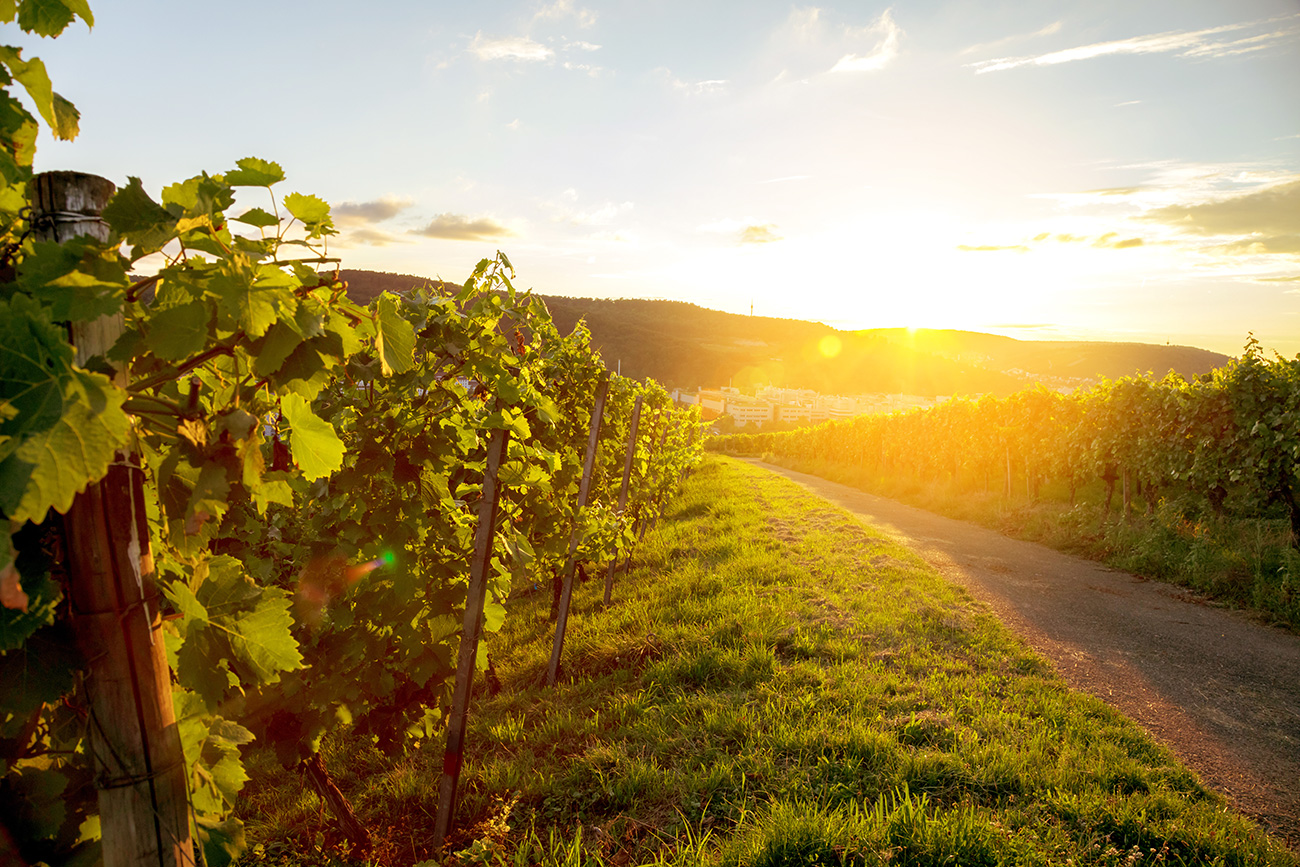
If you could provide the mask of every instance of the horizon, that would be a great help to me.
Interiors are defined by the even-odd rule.
[[[1132,4],[1071,2],[1046,9],[1030,2],[990,7],[968,2],[804,6],[772,2],[706,9],[671,2],[648,7],[558,1],[444,8],[394,1],[378,13],[327,2],[305,17],[293,8],[234,3],[216,20],[200,8],[131,1],[98,11],[93,31],[78,23],[57,40],[10,38],[48,66],[55,88],[81,110],[81,135],[71,143],[39,139],[36,169],[75,168],[122,182],[134,174],[156,198],[162,186],[204,172],[223,172],[248,155],[278,161],[290,176],[282,190],[318,194],[333,205],[342,267],[465,279],[475,262],[501,248],[515,264],[521,288],[570,297],[657,297],[739,314],[749,311],[852,330],[901,327],[973,331],[1023,339],[1176,344],[1237,356],[1250,336],[1286,357],[1300,353],[1300,23],[1292,0]],[[196,31],[222,49],[197,68],[189,33]],[[238,105],[238,123],[204,122],[202,106]]]

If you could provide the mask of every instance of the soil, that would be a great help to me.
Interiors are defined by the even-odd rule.
[[[1256,622],[1250,615],[1216,606],[1176,586],[1149,580],[970,524],[940,516],[816,477],[752,460],[799,483],[909,546],[948,578],[988,605],[1007,626],[1052,662],[1070,686],[1100,698],[1134,720],[1177,755],[1208,785],[1295,850],[1300,852],[1300,636]]]

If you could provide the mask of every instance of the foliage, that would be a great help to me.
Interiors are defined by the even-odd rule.
[[[926,409],[828,422],[815,428],[784,433],[712,437],[707,444],[710,449],[737,454],[773,453],[792,458],[845,462],[926,479],[947,478],[969,489],[992,488],[992,479],[1003,476],[1008,495],[1016,478],[1032,493],[1045,481],[1056,479],[1075,487],[1088,478],[1127,479],[1129,488],[1152,508],[1162,499],[1174,502],[1190,517],[1230,514],[1250,518],[1273,511],[1288,518],[1297,543],[1300,537],[1300,358],[1266,358],[1252,337],[1240,358],[1190,381],[1173,374],[1161,380],[1127,377],[1066,396],[1038,388],[1002,398],[957,399]]]
[[[83,236],[61,245],[36,240],[26,201],[37,122],[8,91],[20,83],[50,129],[61,138],[76,135],[76,111],[52,90],[42,64],[2,48],[0,232],[5,246],[0,286],[0,515],[9,523],[0,581],[0,815],[38,815],[9,828],[27,861],[91,857],[98,827],[87,765],[83,671],[68,620],[59,515],[122,454],[143,465],[156,582],[167,601],[167,655],[196,824],[212,858],[227,859],[243,834],[226,818],[246,778],[239,749],[261,735],[290,760],[312,753],[323,732],[351,721],[389,748],[432,735],[441,717],[459,631],[487,431],[506,428],[513,438],[502,481],[507,490],[497,549],[506,551],[486,614],[487,629],[499,628],[513,571],[553,565],[576,532],[593,560],[625,553],[634,539],[610,498],[622,466],[622,445],[607,438],[594,506],[579,516],[573,507],[593,381],[608,374],[582,332],[561,338],[541,303],[513,289],[508,259],[485,260],[457,294],[383,295],[365,308],[349,302],[327,245],[333,230],[328,204],[313,195],[278,192],[285,174],[275,162],[249,157],[224,174],[202,174],[150,194],[137,178],[116,192],[101,216],[112,233],[105,243]],[[638,446],[636,515],[654,514],[698,451],[681,437],[655,450],[648,432]],[[93,22],[81,0],[23,0],[6,11],[27,32],[55,36],[76,16]],[[77,364],[66,326],[120,314],[123,333],[107,353]],[[611,432],[626,431],[626,408],[639,392],[684,431],[696,416],[673,412],[662,388],[618,379]]]

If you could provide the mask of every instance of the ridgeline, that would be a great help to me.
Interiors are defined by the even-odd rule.
[[[678,301],[633,299],[594,299],[542,295],[558,327],[566,334],[583,318],[608,365],[633,378],[651,377],[670,387],[778,385],[827,393],[902,393],[928,396],[991,393],[1003,396],[1040,382],[1052,387],[1085,385],[1100,379],[1147,373],[1159,377],[1171,371],[1191,378],[1226,363],[1228,356],[1194,347],[1112,342],[1028,341],[977,332],[922,329],[875,329],[845,332],[818,322],[725,313]],[[362,304],[384,291],[403,293],[419,285],[447,283],[420,277],[360,270],[342,270],[352,299]]]

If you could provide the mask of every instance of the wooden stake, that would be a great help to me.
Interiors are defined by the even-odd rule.
[[[436,853],[442,849],[454,818],[457,788],[462,765],[468,707],[475,669],[498,514],[499,490],[498,475],[508,442],[508,431],[500,429],[494,431],[488,446],[469,580],[451,709],[448,721],[443,773],[440,783],[439,798],[434,830],[433,847]]]
[[[1130,473],[1126,466],[1122,471],[1122,498],[1123,520],[1127,522],[1130,516],[1131,501],[1130,480]]]
[[[637,441],[640,415],[643,401],[643,395],[638,395],[635,401],[631,422],[621,486],[618,503],[618,512],[620,516],[624,513],[628,496],[630,476],[634,459]],[[612,595],[613,576],[617,565],[618,556],[616,552],[607,567],[603,603],[609,606]]]
[[[104,867],[169,867],[196,863],[189,819],[187,774],[175,719],[146,515],[141,464],[134,454],[118,452],[105,478],[76,497],[64,518],[68,560],[71,623],[87,668],[86,687],[90,708],[89,745],[101,823]],[[106,178],[74,172],[50,172],[32,178],[33,227],[37,238],[61,243],[84,233],[105,241],[109,232],[98,216],[116,188]],[[107,353],[124,329],[121,313],[72,326],[77,364]],[[113,381],[125,387],[126,373],[119,369]]]
[[[576,564],[575,558],[578,541],[578,530],[576,524],[572,532],[565,568],[560,601],[556,621],[556,629],[552,652],[548,666],[546,681],[546,686],[554,686],[557,681],[569,609],[571,601],[573,580]],[[597,386],[577,505],[576,514],[580,514],[587,501],[598,443],[599,430],[605,401],[609,386],[609,379],[605,375]]]

